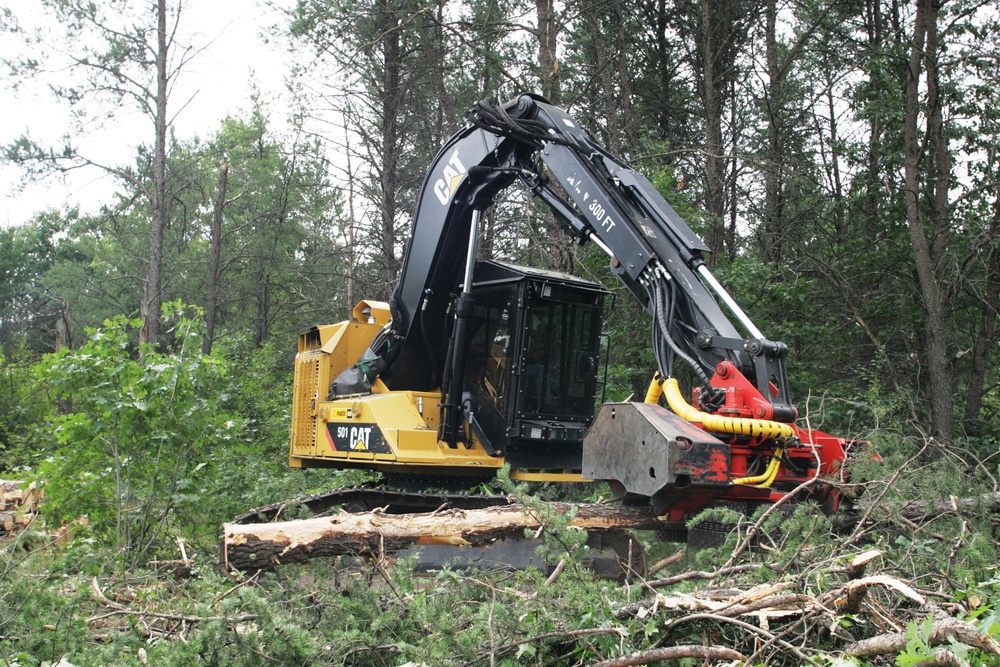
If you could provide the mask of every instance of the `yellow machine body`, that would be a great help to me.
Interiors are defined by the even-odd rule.
[[[389,307],[385,302],[363,301],[354,309],[354,320],[314,328],[300,336],[295,364],[289,465],[300,468],[311,467],[361,468],[393,473],[492,477],[505,463],[504,456],[490,456],[474,436],[469,443],[452,447],[438,439],[440,392],[390,391],[378,377],[372,382],[371,393],[335,398],[328,397],[328,389],[338,374],[355,364],[375,335],[390,320]],[[584,481],[579,473],[513,470],[512,478],[530,481]]]

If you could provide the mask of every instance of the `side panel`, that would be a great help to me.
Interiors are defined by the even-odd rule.
[[[316,455],[318,442],[315,425],[318,405],[326,397],[331,381],[342,371],[355,363],[381,327],[378,323],[354,322],[342,322],[337,324],[314,327],[299,337],[297,354],[295,359],[291,422],[290,453],[290,466],[302,468],[302,458]]]
[[[316,445],[314,452],[302,461],[304,466],[317,465],[344,467],[367,467],[384,471],[413,472],[433,471],[443,474],[477,474],[492,475],[494,470],[503,465],[503,458],[489,456],[476,441],[469,447],[451,447],[437,439],[437,407],[441,399],[440,394],[428,392],[389,391],[377,381],[372,394],[319,402],[314,421]]]

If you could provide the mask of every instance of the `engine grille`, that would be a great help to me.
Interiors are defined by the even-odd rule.
[[[319,397],[320,364],[324,354],[320,349],[316,351],[298,355],[295,362],[295,373],[294,382],[295,392],[293,397],[291,434],[293,451],[314,450],[316,443],[316,431],[314,422],[315,404]]]

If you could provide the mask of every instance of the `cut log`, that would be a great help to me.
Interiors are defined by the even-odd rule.
[[[416,545],[488,546],[505,537],[522,536],[527,529],[536,530],[542,527],[542,520],[520,504],[472,510],[452,510],[420,514],[387,514],[372,512],[262,524],[225,524],[221,556],[223,568],[250,571],[271,569],[281,564],[297,563],[316,558],[344,555],[382,555]],[[548,506],[561,516],[576,510],[576,516],[569,525],[586,530],[636,529],[663,528],[663,520],[648,507],[625,507],[609,505],[577,505],[555,503]]]
[[[41,489],[36,487],[34,481],[25,487],[24,482],[16,480],[0,480],[0,535],[9,534],[19,530],[33,521],[38,511],[42,495]]]
[[[42,494],[33,481],[23,489],[24,482],[16,480],[0,480],[0,510],[12,510],[23,508],[28,511],[36,511]]]

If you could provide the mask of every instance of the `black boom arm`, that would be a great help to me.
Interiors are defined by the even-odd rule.
[[[392,299],[394,345],[388,355],[389,368],[381,375],[391,389],[435,389],[444,373],[448,310],[465,270],[464,260],[475,211],[486,211],[500,192],[518,179],[550,207],[580,243],[591,240],[610,255],[612,271],[653,316],[653,345],[661,372],[672,375],[674,360],[679,357],[692,366],[706,388],[717,363],[731,361],[772,404],[776,421],[793,421],[796,416],[788,395],[784,364],[787,347],[767,340],[709,272],[702,255],[709,250],[644,176],[607,153],[567,113],[535,96],[525,95],[503,106],[484,100],[468,112],[469,125],[448,142],[432,164],[421,191],[399,283]],[[719,303],[724,306],[747,333],[745,338]],[[705,391],[702,400],[711,400],[711,391]]]

